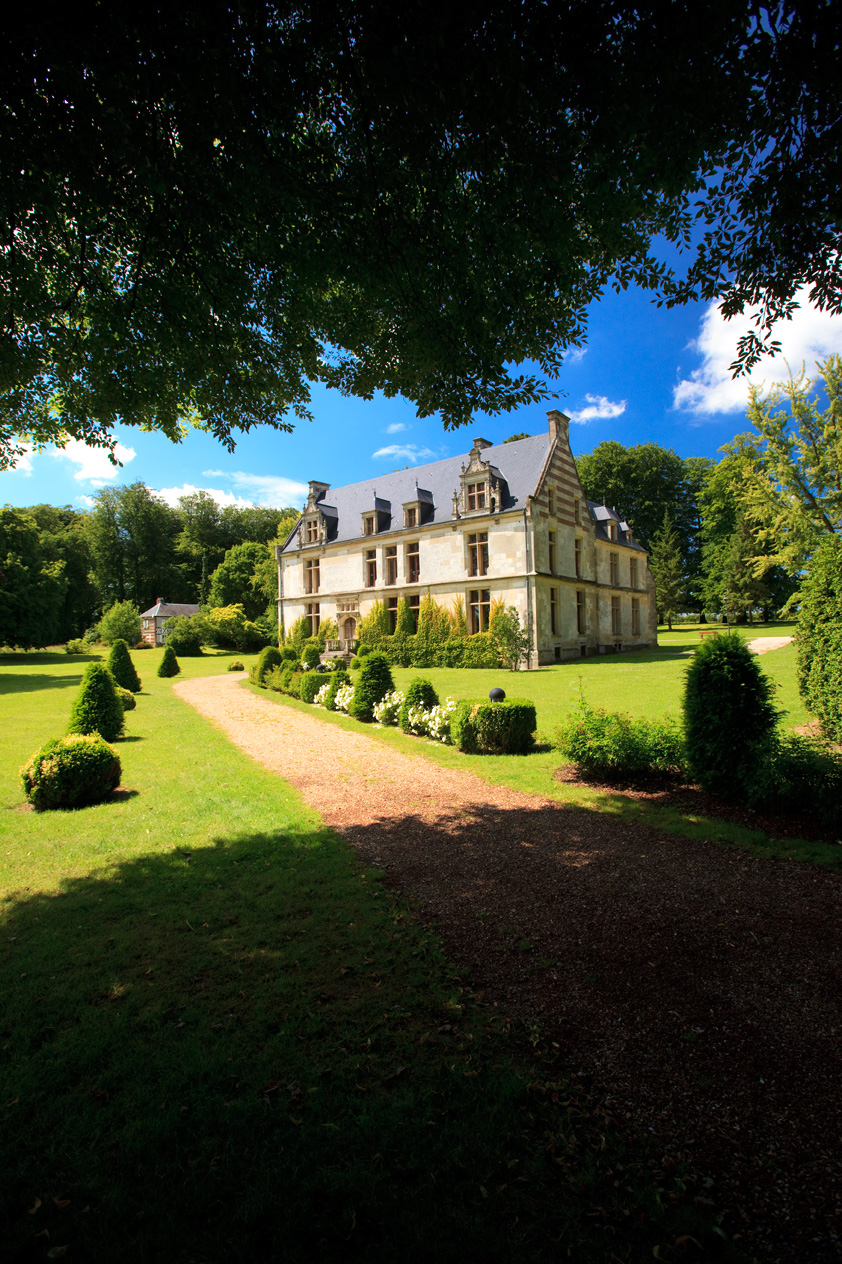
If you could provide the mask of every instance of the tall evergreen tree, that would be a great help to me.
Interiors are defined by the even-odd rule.
[[[668,510],[665,510],[661,526],[653,538],[649,555],[649,564],[654,580],[657,606],[662,620],[666,619],[669,630],[672,630],[672,618],[681,609],[686,591],[685,575],[681,551],[680,537]]]

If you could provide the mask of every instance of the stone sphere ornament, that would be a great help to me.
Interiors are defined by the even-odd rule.
[[[506,696],[505,692],[502,688],[496,687],[489,691],[489,699],[493,702],[500,702],[504,701]]]

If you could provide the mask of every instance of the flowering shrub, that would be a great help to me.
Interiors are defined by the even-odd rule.
[[[450,744],[450,723],[451,715],[457,705],[454,699],[448,698],[444,705],[438,705],[428,708],[421,706],[410,707],[406,714],[408,731],[420,736],[425,736],[445,744]]]
[[[335,707],[336,711],[343,711],[347,712],[350,704],[354,696],[354,686],[350,684],[344,684],[337,689],[334,697]]]
[[[374,705],[374,717],[378,723],[386,725],[397,725],[401,708],[405,700],[405,695],[400,691],[394,690],[387,693],[382,700]]]
[[[324,706],[327,695],[331,687],[331,681],[327,681],[317,692],[313,700],[315,705]]]

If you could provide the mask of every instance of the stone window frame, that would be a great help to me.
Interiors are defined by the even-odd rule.
[[[397,584],[398,580],[398,552],[397,545],[386,546],[384,553],[384,567],[385,571],[384,580],[386,586],[393,586]]]
[[[470,634],[474,635],[488,630],[490,621],[491,599],[491,588],[468,589],[466,608],[468,612]]]
[[[634,589],[639,589],[639,573],[638,560],[635,556],[629,559],[629,577],[630,587]]]
[[[467,572],[470,577],[483,577],[488,574],[489,562],[488,531],[471,533],[467,535],[467,549],[468,555]]]
[[[556,530],[548,530],[548,569],[551,574],[556,574],[557,557],[556,538]]]
[[[305,612],[311,623],[311,636],[316,636],[319,629],[321,620],[320,611],[320,602],[310,602],[306,604]]]
[[[320,562],[318,558],[311,559],[304,562],[304,592],[309,595],[320,592]]]
[[[586,634],[586,615],[585,590],[576,590],[576,597],[577,634],[581,636]]]
[[[390,633],[394,634],[396,630],[397,616],[397,610],[399,599],[397,596],[389,596],[387,599],[387,613],[389,621]]]
[[[363,556],[364,570],[363,576],[365,588],[375,588],[377,581],[377,549],[364,550]]]
[[[583,570],[582,559],[583,561],[582,538],[577,536],[574,540],[574,574],[577,579],[582,578]]]
[[[554,587],[550,587],[550,627],[551,635],[558,635],[558,616],[557,589]]]
[[[631,629],[632,635],[636,636],[640,635],[640,598],[632,598],[631,603]]]
[[[420,582],[420,542],[416,540],[407,543],[405,547],[405,571],[407,583],[416,583]]]
[[[555,516],[556,511],[555,504],[555,487],[549,483],[546,488],[547,496],[548,515]]]
[[[622,629],[622,623],[621,600],[619,596],[611,596],[611,632],[612,636],[617,636],[621,635]]]
[[[609,582],[611,586],[619,586],[620,580],[619,575],[620,571],[619,560],[619,555],[616,551],[609,553]]]

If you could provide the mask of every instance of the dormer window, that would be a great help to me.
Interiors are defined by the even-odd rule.
[[[417,506],[409,506],[404,509],[404,524],[405,528],[414,529],[418,524],[418,511]]]
[[[607,525],[608,538],[612,541],[617,541],[617,524],[613,521],[609,521]]]
[[[366,536],[372,536],[375,532],[375,515],[366,515],[363,519],[363,534]]]
[[[319,523],[317,519],[309,519],[305,525],[305,541],[307,544],[318,543],[319,539]]]
[[[469,483],[467,490],[468,512],[478,511],[486,508],[487,498],[487,485],[484,481],[480,483]]]

